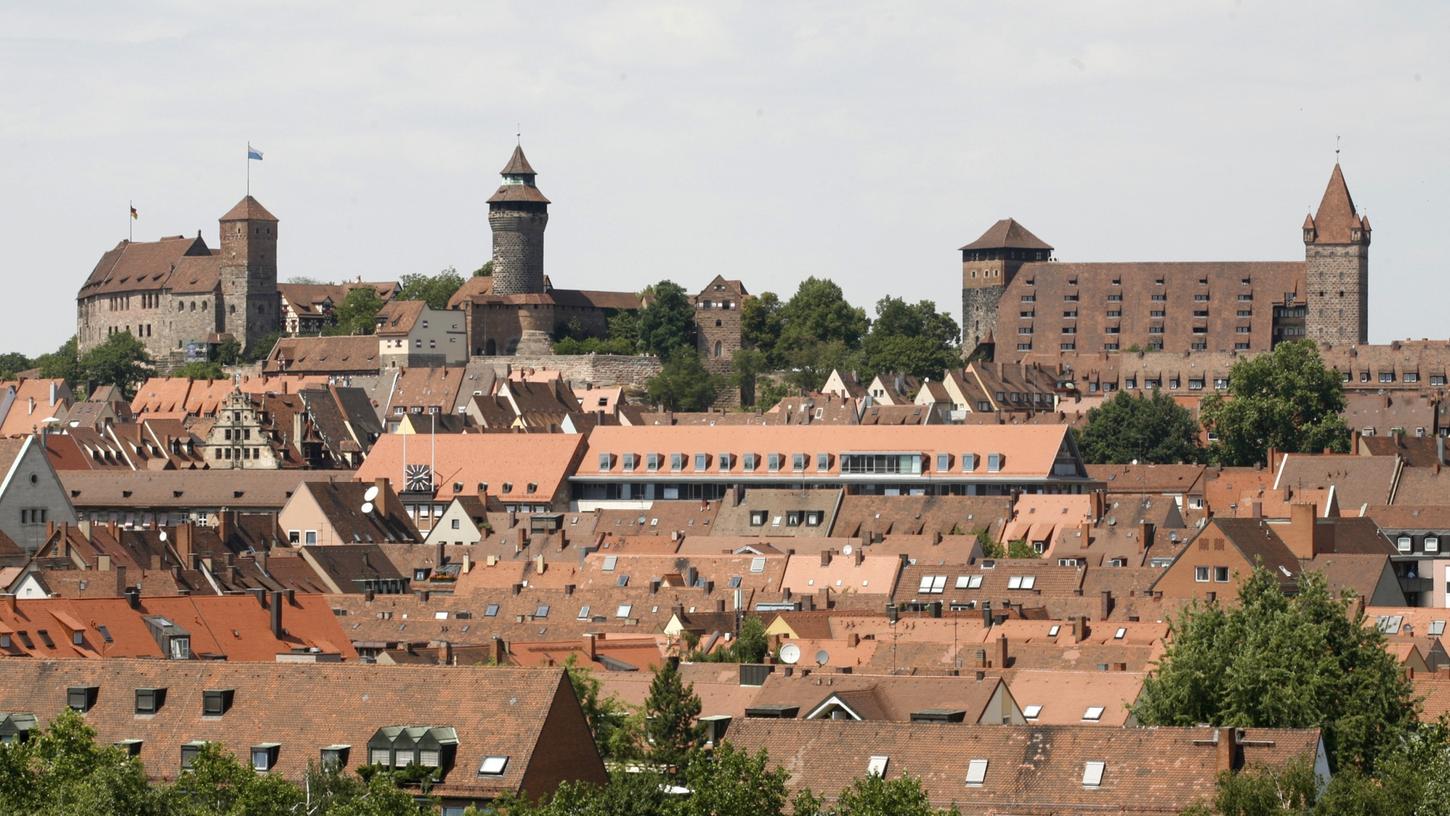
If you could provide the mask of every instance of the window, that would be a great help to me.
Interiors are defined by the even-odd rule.
[[[747,472],[754,472],[758,465],[758,456],[753,453],[746,453],[743,457],[743,469]]]
[[[485,612],[484,611],[485,617],[497,617],[499,610],[499,605],[496,603],[491,603],[486,605]]]
[[[754,574],[764,573],[766,561],[765,557],[761,556],[753,557],[750,566],[750,572]]]
[[[705,472],[708,468],[708,455],[703,453],[698,453],[694,455],[694,469],[698,472]]]
[[[1091,706],[1086,709],[1082,718],[1084,721],[1095,722],[1100,721],[1104,711],[1104,707],[1100,706]]]
[[[193,741],[182,745],[180,750],[181,768],[183,771],[190,770],[201,750],[207,744],[203,741]]]
[[[661,456],[656,453],[650,453],[646,455],[646,467],[648,472],[655,472],[659,470],[661,462]]]
[[[999,453],[989,453],[987,457],[987,468],[988,472],[998,472],[1002,470],[1004,459],[1003,455]]]
[[[980,787],[984,782],[989,763],[989,759],[973,759],[969,761],[965,783],[969,786],[974,787]]]
[[[274,766],[277,753],[280,747],[279,743],[265,743],[251,748],[251,757],[253,770],[257,772],[267,772]]]
[[[1034,720],[1038,719],[1044,706],[1036,704],[1024,706],[1023,711],[1024,717],[1029,720]]]
[[[763,510],[752,510],[750,513],[750,525],[754,527],[764,526],[766,522],[768,515],[767,511]]]
[[[1210,569],[1206,566],[1197,566],[1195,569],[1195,581],[1205,583],[1210,581]]]
[[[91,686],[87,687],[70,687],[67,691],[67,706],[73,710],[80,712],[87,712],[94,706],[98,692],[98,687]]]
[[[1410,552],[1412,549],[1412,540],[1410,536],[1406,535],[1400,535],[1397,540],[1397,548],[1399,552]]]
[[[231,705],[234,693],[233,689],[213,689],[203,691],[203,716],[222,716],[228,711]]]
[[[802,472],[807,468],[808,456],[804,453],[794,453],[792,456],[792,468],[794,472]]]
[[[638,461],[637,455],[632,453],[625,453],[622,458],[622,467],[625,472],[632,472],[636,469]]]
[[[1101,786],[1102,781],[1105,769],[1105,763],[1101,761],[1086,761],[1082,779],[1082,783],[1085,788],[1097,788]]]
[[[620,604],[617,608],[615,617],[623,619],[627,619],[632,611],[632,604]]]
[[[867,776],[883,777],[890,758],[886,756],[871,756],[868,761],[867,772]]]
[[[136,714],[153,714],[157,712],[164,702],[165,688],[140,688],[135,690],[135,704],[134,709]]]
[[[816,453],[816,466],[817,470],[822,472],[830,470],[830,454],[826,453]]]
[[[328,768],[339,769],[345,765],[348,752],[350,745],[338,744],[324,747],[320,750],[320,763],[323,768]]]
[[[1225,566],[1214,567],[1214,581],[1218,583],[1227,583],[1229,580],[1229,568]]]
[[[925,575],[920,579],[918,592],[921,594],[940,594],[944,592],[947,575]]]
[[[1059,633],[1061,628],[1059,624],[1054,624],[1049,628],[1048,635],[1050,637],[1057,637]]]
[[[481,776],[501,776],[504,772],[507,766],[509,760],[509,756],[487,756],[481,762],[478,773]]]
[[[964,453],[960,455],[960,459],[962,472],[971,472],[975,470],[976,466],[976,455],[971,453]]]
[[[601,569],[606,572],[611,572],[616,569],[618,556],[610,555],[605,557]]]
[[[1426,553],[1438,553],[1440,548],[1439,547],[1438,537],[1434,536],[1426,536],[1423,540],[1423,548]]]
[[[671,453],[671,470],[676,472],[683,471],[685,460],[685,455],[682,453]]]
[[[590,618],[590,606],[586,604],[581,606],[577,616],[576,615],[576,620],[585,621]]]
[[[1437,637],[1443,636],[1446,630],[1446,620],[1431,620],[1428,626],[1428,634]]]
[[[535,618],[547,618],[550,608],[548,604],[539,604],[536,608],[534,615]]]
[[[720,453],[717,457],[719,464],[719,468],[721,472],[728,472],[734,464],[734,458],[733,454],[727,453]]]

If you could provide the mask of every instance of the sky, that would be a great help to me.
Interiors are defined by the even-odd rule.
[[[1355,202],[1372,220],[1370,341],[1448,336],[1433,298],[1445,269],[1450,127],[1450,4],[1335,2],[753,2],[469,2],[23,3],[0,0],[0,233],[10,311],[0,322],[0,351],[51,351],[74,332],[74,295],[101,255],[127,236],[128,201],[139,209],[135,240],[199,232],[216,247],[218,218],[245,194],[247,142],[265,153],[251,168],[251,192],[279,218],[279,277],[378,280],[480,266],[491,253],[485,206],[519,134],[550,205],[545,271],[559,287],[636,290],[664,278],[697,292],[717,273],[787,297],[806,276],[831,277],[868,312],[883,295],[931,300],[960,320],[960,247],[1000,218],[1015,217],[1070,261],[1302,259],[1302,218],[1320,201],[1337,149]]]

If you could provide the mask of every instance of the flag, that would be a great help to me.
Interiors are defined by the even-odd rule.
[[[132,220],[137,220],[139,216],[137,208],[136,209],[133,204],[130,208],[130,216]]]
[[[252,147],[249,143],[247,149],[247,158],[250,160],[256,160],[260,161],[263,160],[263,155],[261,151]]]

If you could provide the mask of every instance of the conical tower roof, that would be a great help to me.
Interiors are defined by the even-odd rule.
[[[1314,215],[1313,220],[1317,234],[1315,243],[1328,244],[1348,244],[1355,243],[1350,231],[1360,229],[1361,222],[1357,214],[1340,165],[1336,162],[1327,187],[1318,209]]]
[[[500,171],[502,175],[520,175],[535,176],[537,174],[529,163],[520,145],[517,145],[505,167]]]

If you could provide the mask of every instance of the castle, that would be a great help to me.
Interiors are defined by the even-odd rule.
[[[220,250],[209,248],[199,232],[194,239],[176,235],[151,242],[123,241],[103,255],[77,294],[77,347],[81,353],[103,343],[112,334],[128,332],[140,340],[154,359],[171,363],[206,358],[207,348],[230,336],[248,348],[270,336],[280,325],[277,274],[278,219],[249,194],[220,219]]]
[[[1365,344],[1368,338],[1368,252],[1371,234],[1368,219],[1356,211],[1340,166],[1336,163],[1318,210],[1303,222],[1305,261],[1267,262],[1177,262],[1081,263],[1056,261],[1051,247],[1013,219],[1000,220],[975,241],[961,247],[963,269],[962,348],[1008,362],[1086,352],[1157,351],[1265,351],[1281,341],[1306,338],[1337,346]]]

